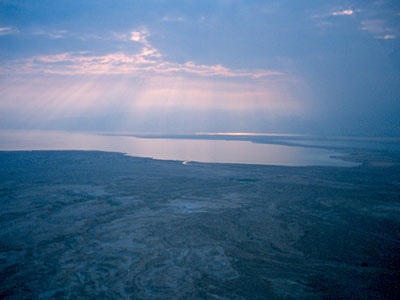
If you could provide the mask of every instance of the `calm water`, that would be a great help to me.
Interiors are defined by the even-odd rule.
[[[110,136],[82,133],[75,133],[55,131],[26,131],[0,130],[0,150],[92,150],[122,152],[132,156],[147,157],[157,159],[187,161],[228,163],[238,163],[295,166],[309,166],[313,165],[328,166],[352,166],[356,164],[331,158],[332,155],[338,155],[338,153],[330,150],[267,144],[259,144],[246,141],[204,140],[178,139],[148,138],[140,138],[124,136]]]

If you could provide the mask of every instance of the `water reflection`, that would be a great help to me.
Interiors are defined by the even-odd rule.
[[[246,141],[172,139],[160,138],[140,138],[124,136],[109,136],[92,134],[50,131],[4,131],[0,132],[0,150],[92,150],[122,152],[132,156],[149,157],[157,159],[206,162],[235,163],[299,166],[319,165],[324,166],[353,166],[353,163],[331,158],[330,156],[338,154],[330,150],[266,144],[259,144]]]

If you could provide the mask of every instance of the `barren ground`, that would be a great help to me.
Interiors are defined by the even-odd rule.
[[[36,151],[32,152],[0,152],[0,298],[9,299],[307,299],[400,299],[400,159],[391,153],[368,153],[347,158],[363,162],[362,166],[350,168],[322,167],[297,167],[188,163],[135,158],[116,153],[72,151]]]

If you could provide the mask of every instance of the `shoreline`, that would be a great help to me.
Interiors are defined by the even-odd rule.
[[[124,152],[116,151],[94,150],[74,150],[70,149],[60,150],[47,150],[49,149],[39,150],[36,149],[32,150],[16,150],[0,149],[0,153],[15,152],[66,152],[77,153],[81,152],[88,153],[105,153],[118,154],[129,157],[140,159],[144,159],[158,161],[172,162],[176,162],[180,163],[184,165],[195,164],[225,165],[253,166],[279,167],[308,168],[318,167],[337,168],[351,168],[363,166],[363,162],[359,160],[361,159],[352,158],[348,155],[331,155],[330,157],[331,159],[340,160],[347,162],[353,163],[353,165],[289,165],[269,164],[237,162],[215,162],[201,161],[178,159],[165,159],[142,156],[131,155],[131,154]]]

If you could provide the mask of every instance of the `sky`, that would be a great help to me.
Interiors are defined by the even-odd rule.
[[[65,0],[20,1],[0,0],[0,129],[41,129],[151,133],[238,132],[264,132],[329,135],[400,136],[400,1],[392,0],[363,1],[215,0],[133,0],[127,1],[89,0],[85,1]]]

